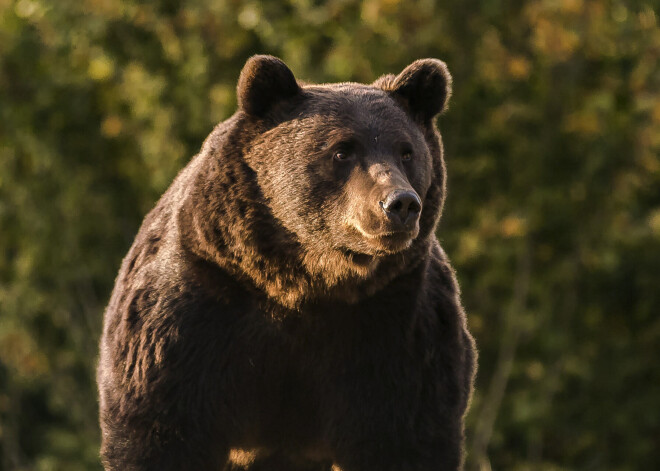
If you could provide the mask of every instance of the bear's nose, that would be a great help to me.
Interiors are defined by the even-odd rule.
[[[406,230],[412,230],[419,217],[421,209],[421,202],[419,197],[414,191],[406,190],[394,190],[388,194],[384,200],[380,201],[380,205],[387,216],[392,222]]]

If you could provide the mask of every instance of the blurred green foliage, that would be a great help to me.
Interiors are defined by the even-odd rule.
[[[299,78],[309,81],[371,81],[383,73],[397,72],[417,57],[439,57],[447,62],[455,79],[450,110],[439,121],[447,151],[450,194],[438,234],[457,268],[470,321],[481,351],[477,390],[468,419],[468,468],[476,470],[660,470],[660,22],[657,2],[610,0],[470,0],[448,3],[430,0],[292,0],[263,2],[236,0],[0,0],[0,470],[98,470],[99,440],[94,372],[102,315],[117,269],[145,214],[216,123],[235,110],[235,82],[245,59],[255,53],[272,53],[284,59]]]

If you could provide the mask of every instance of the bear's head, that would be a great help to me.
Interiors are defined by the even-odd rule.
[[[235,256],[235,264],[259,287],[288,307],[295,307],[306,301],[328,296],[352,302],[375,291],[428,254],[430,240],[441,211],[444,197],[445,175],[441,140],[434,124],[435,117],[444,109],[451,92],[451,78],[444,63],[434,59],[417,60],[397,75],[383,76],[371,85],[348,83],[309,85],[298,82],[284,62],[270,56],[253,56],[246,64],[240,76],[237,89],[239,109],[234,118],[233,131],[241,145],[240,159],[253,180],[249,216],[229,223],[241,226],[231,237],[244,238],[231,250],[245,252]],[[236,195],[246,194],[244,189],[236,188]],[[274,240],[272,244],[264,243],[263,238]]]

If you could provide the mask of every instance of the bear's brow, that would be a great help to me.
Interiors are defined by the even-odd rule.
[[[314,93],[307,95],[310,99],[307,106],[303,108],[302,114],[307,116],[316,115],[337,119],[345,123],[349,121],[355,124],[366,124],[378,120],[393,122],[400,126],[410,125],[410,120],[394,99],[381,90],[377,90],[366,86],[363,93],[357,93],[352,88],[346,92],[329,89],[319,90],[314,90]]]
[[[392,98],[383,90],[366,85],[349,83],[340,83],[342,84],[321,85],[307,86],[305,91],[309,98],[313,101],[327,105],[338,104],[336,105],[357,104],[363,106],[369,104],[390,105],[397,107],[395,100]]]

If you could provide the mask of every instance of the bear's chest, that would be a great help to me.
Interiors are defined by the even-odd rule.
[[[391,420],[403,419],[410,413],[407,409],[416,407],[423,374],[422,362],[415,347],[416,335],[412,312],[384,313],[376,307],[372,310],[344,305],[342,309],[315,309],[297,316],[279,317],[261,308],[253,307],[237,325],[235,341],[231,346],[232,364],[241,366],[234,374],[233,386],[240,394],[230,394],[236,402],[232,407],[240,425],[242,440],[237,446],[305,447],[313,448],[323,441],[324,431],[330,422],[335,421],[339,410],[349,417],[375,420],[384,414]]]

